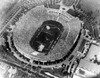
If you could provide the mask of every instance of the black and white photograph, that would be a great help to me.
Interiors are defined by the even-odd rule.
[[[100,78],[100,0],[0,0],[0,78]]]

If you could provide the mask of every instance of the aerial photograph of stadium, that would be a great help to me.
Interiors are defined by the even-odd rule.
[[[0,78],[100,78],[100,0],[0,0]]]

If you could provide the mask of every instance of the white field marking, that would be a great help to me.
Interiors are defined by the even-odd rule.
[[[38,48],[38,51],[42,51],[43,50],[45,46],[41,44]]]
[[[47,30],[50,30],[50,26],[46,26]]]

